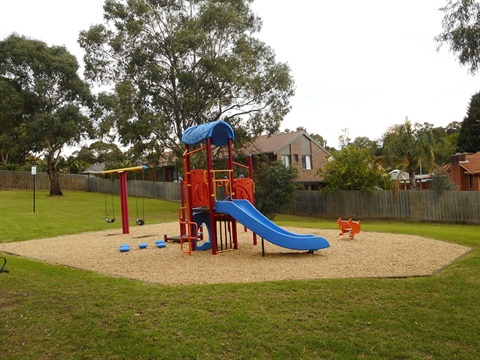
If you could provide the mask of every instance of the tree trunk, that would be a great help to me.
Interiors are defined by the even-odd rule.
[[[415,176],[415,172],[414,171],[410,171],[412,172],[409,172],[410,184],[410,188],[411,190],[415,190],[417,189]]]
[[[50,183],[50,196],[61,196],[63,195],[60,184],[60,181],[58,169],[56,168],[55,163],[47,160],[48,161],[47,168],[47,172],[49,177]]]

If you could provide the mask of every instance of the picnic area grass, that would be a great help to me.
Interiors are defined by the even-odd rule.
[[[112,277],[0,253],[8,259],[7,267],[10,273],[0,273],[0,359],[358,359],[471,359],[480,357],[480,275],[480,226],[382,221],[363,221],[361,231],[374,231],[417,234],[472,247],[472,251],[431,277],[364,279],[337,279],[236,284],[185,286],[165,286]],[[0,243],[106,229],[103,194],[68,192],[62,197],[49,197],[46,192],[37,192],[37,210],[33,215],[31,191],[0,191]],[[159,200],[145,199],[145,219],[147,224],[176,221],[179,204]],[[337,229],[335,220],[278,215],[275,221],[281,225]],[[130,199],[130,207],[134,223],[135,213]]]

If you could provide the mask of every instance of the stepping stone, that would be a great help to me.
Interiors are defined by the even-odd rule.
[[[120,247],[120,252],[128,252],[130,249],[130,245],[128,244],[122,244]]]

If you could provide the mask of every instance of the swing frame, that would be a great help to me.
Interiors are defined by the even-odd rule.
[[[129,171],[145,170],[148,168],[144,165],[140,166],[102,171],[102,175],[117,173],[119,180],[119,190],[120,194],[121,210],[122,230],[123,234],[129,234],[129,229],[128,206],[127,184],[127,180],[126,173]]]

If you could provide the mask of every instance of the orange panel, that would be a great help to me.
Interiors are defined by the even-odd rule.
[[[244,199],[249,200],[253,205],[254,201],[254,183],[252,179],[248,178],[239,178],[234,180],[234,186],[233,186],[235,194],[235,199]]]
[[[201,207],[209,207],[209,196],[208,185],[205,181],[205,177],[204,174],[207,170],[201,169],[191,170],[192,201],[192,208]]]

